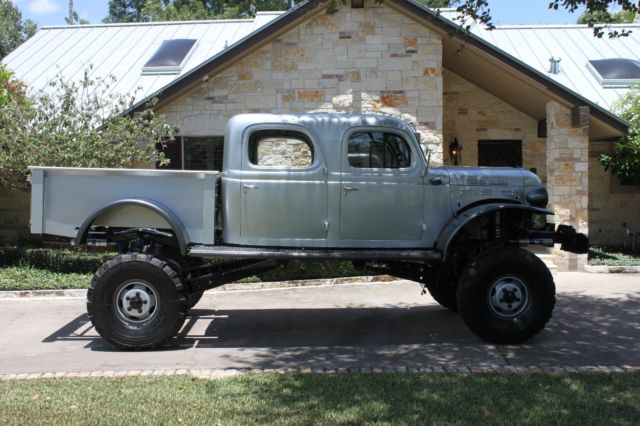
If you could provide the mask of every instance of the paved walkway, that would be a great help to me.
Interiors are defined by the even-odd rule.
[[[421,296],[419,285],[405,281],[380,284],[208,293],[193,311],[182,332],[183,338],[176,345],[161,350],[141,352],[118,351],[97,336],[87,318],[83,298],[37,298],[0,300],[3,321],[0,325],[0,375],[38,373],[49,373],[106,371],[120,375],[127,371],[157,371],[248,369],[293,369],[307,371],[326,369],[345,371],[396,369],[501,369],[526,368],[552,369],[556,366],[619,366],[631,371],[640,366],[640,276],[633,274],[595,274],[561,273],[556,276],[558,300],[553,319],[540,335],[521,346],[498,346],[486,343],[469,332],[458,316],[438,306],[428,295]]]

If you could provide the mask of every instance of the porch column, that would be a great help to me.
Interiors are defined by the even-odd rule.
[[[588,163],[589,126],[588,120],[572,118],[572,111],[554,101],[549,101],[546,106],[547,130],[546,160],[547,164],[547,186],[549,191],[550,203],[549,208],[555,211],[555,223],[574,226],[578,232],[588,233],[588,216],[589,212]],[[587,255],[578,255],[561,251],[557,245],[553,251],[555,263],[560,271],[582,271],[587,262]]]

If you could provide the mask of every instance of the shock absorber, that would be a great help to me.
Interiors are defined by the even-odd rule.
[[[501,224],[501,220],[500,211],[496,211],[495,218],[495,239],[499,241],[502,237]]]

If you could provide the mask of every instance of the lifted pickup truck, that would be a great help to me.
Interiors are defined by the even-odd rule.
[[[546,223],[548,195],[537,175],[521,169],[499,168],[431,167],[411,126],[396,118],[376,115],[336,115],[320,114],[286,115],[249,114],[232,117],[226,129],[223,172],[32,167],[32,233],[71,237],[77,246],[100,242],[115,242],[122,253],[98,268],[88,290],[87,309],[93,324],[102,337],[121,348],[154,348],[173,338],[183,325],[188,312],[205,290],[264,272],[293,259],[331,259],[352,261],[359,270],[389,274],[421,283],[442,306],[459,311],[465,323],[478,336],[495,343],[520,343],[540,332],[550,318],[555,302],[555,284],[546,265],[522,246],[562,244],[562,249],[577,253],[587,253],[588,239],[568,226]]]

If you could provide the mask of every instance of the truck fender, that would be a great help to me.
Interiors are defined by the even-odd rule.
[[[543,208],[519,204],[495,203],[490,203],[477,206],[460,213],[452,218],[439,234],[436,244],[436,248],[442,251],[442,261],[446,261],[450,244],[464,227],[480,217],[496,211],[508,211],[521,210],[550,215],[554,215],[553,211]]]
[[[145,208],[155,213],[167,222],[171,227],[177,239],[180,251],[183,255],[187,255],[187,247],[190,242],[190,238],[184,225],[177,215],[161,203],[152,200],[134,198],[130,199],[124,199],[111,202],[104,206],[97,209],[87,217],[79,228],[75,241],[76,246],[84,244],[91,226],[98,216],[112,209],[125,206],[136,206]]]

